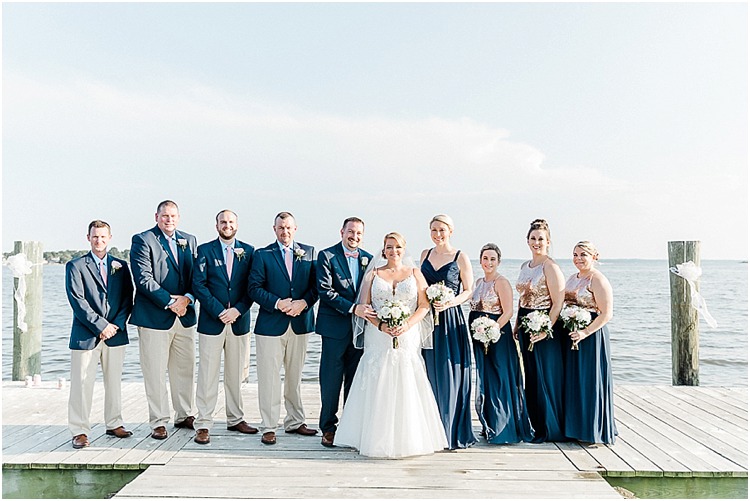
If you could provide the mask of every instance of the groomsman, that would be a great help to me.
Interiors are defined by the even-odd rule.
[[[153,438],[161,440],[168,437],[166,427],[170,413],[165,373],[169,374],[171,398],[175,412],[174,423],[177,428],[194,428],[193,404],[193,387],[195,368],[195,355],[194,336],[196,321],[192,283],[193,267],[197,243],[194,236],[182,231],[176,231],[180,216],[177,204],[169,199],[158,204],[155,216],[156,226],[132,237],[130,256],[136,291],[131,322],[138,327],[140,360],[149,412],[149,420]]]
[[[104,407],[106,434],[121,438],[131,437],[132,433],[124,428],[121,407],[121,379],[125,348],[128,343],[127,322],[133,303],[133,289],[132,278],[126,262],[108,255],[107,247],[111,237],[110,226],[105,221],[95,220],[89,224],[87,238],[91,248],[91,252],[66,264],[66,294],[74,314],[69,345],[71,352],[71,382],[68,407],[69,428],[73,436],[72,447],[78,449],[89,446],[88,436],[91,432],[90,416],[97,365],[101,363],[105,390]]]
[[[196,402],[198,413],[194,426],[196,430],[195,443],[210,444],[210,430],[217,401],[222,351],[224,355],[224,377],[225,405],[228,430],[249,434],[257,433],[258,429],[247,424],[244,419],[241,386],[245,361],[249,356],[250,309],[252,302],[248,295],[247,284],[255,247],[235,239],[238,228],[237,214],[230,210],[223,210],[216,215],[217,239],[198,246],[193,279],[193,291],[200,304],[197,330],[199,334],[199,366],[196,393]]]
[[[341,231],[341,241],[319,253],[316,268],[317,288],[320,300],[316,328],[316,332],[321,335],[322,343],[319,377],[321,397],[320,426],[323,435],[321,444],[327,447],[333,447],[336,428],[340,393],[343,385],[345,402],[348,396],[356,369],[362,354],[362,350],[356,349],[353,344],[352,315],[355,314],[363,318],[373,318],[377,315],[369,305],[355,304],[358,291],[363,279],[365,269],[372,258],[371,254],[359,248],[364,232],[364,222],[355,216],[345,219]]]
[[[317,292],[314,265],[314,247],[293,241],[297,229],[294,216],[288,212],[281,212],[275,218],[273,227],[277,240],[266,247],[255,252],[248,284],[250,297],[260,305],[260,311],[255,325],[259,404],[261,417],[262,443],[268,445],[276,444],[276,430],[280,416],[281,392],[279,377],[282,362],[284,366],[284,400],[287,413],[284,422],[285,432],[313,436],[318,431],[305,426],[301,393],[301,376],[306,354],[308,334],[314,330],[314,315],[312,307],[317,300]]]

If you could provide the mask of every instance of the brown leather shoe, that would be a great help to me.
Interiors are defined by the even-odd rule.
[[[210,435],[208,429],[199,429],[196,431],[196,435],[193,442],[204,445],[210,443]]]
[[[194,429],[194,425],[195,417],[191,416],[189,416],[179,422],[177,422],[173,425],[177,428],[183,428]]]
[[[248,424],[244,420],[235,425],[226,427],[228,431],[237,431],[241,433],[248,434],[254,434],[258,433],[258,429]]]
[[[266,445],[275,445],[276,443],[276,437],[275,432],[267,432],[262,434],[261,442]]]
[[[304,423],[301,425],[296,429],[290,430],[286,430],[286,433],[294,433],[299,434],[305,436],[313,436],[317,434],[317,430],[309,428]]]
[[[153,438],[159,440],[163,440],[167,438],[168,434],[166,428],[163,426],[159,426],[152,430],[151,438]]]
[[[90,443],[86,434],[80,434],[73,437],[72,441],[72,445],[74,449],[79,449],[90,446]]]
[[[130,431],[127,430],[122,426],[119,427],[114,429],[109,430],[111,429],[106,430],[106,434],[114,436],[118,438],[127,438],[133,435],[134,434]]]
[[[321,440],[321,444],[326,447],[335,447],[334,444],[335,432],[324,432]]]

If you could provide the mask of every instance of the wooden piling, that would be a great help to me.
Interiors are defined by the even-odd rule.
[[[699,386],[699,320],[697,310],[691,306],[691,292],[689,283],[683,278],[669,272],[670,280],[672,371],[672,385]],[[669,241],[668,246],[669,268],[690,261],[700,267],[700,241]]]
[[[23,298],[26,309],[25,320],[28,329],[24,332],[19,328],[18,315],[18,304],[14,295],[13,303],[14,307],[13,312],[14,324],[12,380],[17,381],[24,380],[27,375],[41,374],[41,359],[42,315],[43,310],[42,299],[42,279],[43,247],[41,242],[31,241],[23,242],[15,240],[14,253],[23,253],[32,264],[32,270],[30,274],[24,276],[26,287],[26,292]],[[14,291],[16,290],[20,279],[14,277]]]

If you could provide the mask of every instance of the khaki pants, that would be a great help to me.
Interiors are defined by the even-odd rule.
[[[167,424],[170,416],[169,399],[165,375],[168,371],[172,403],[175,412],[174,423],[179,422],[194,414],[193,408],[194,398],[195,350],[194,338],[195,326],[184,328],[176,317],[175,324],[168,330],[160,330],[138,327],[140,360],[142,370],[149,413],[149,422],[152,429]]]
[[[90,417],[97,367],[101,362],[105,393],[104,402],[104,416],[106,429],[113,429],[123,426],[121,392],[122,369],[125,352],[125,345],[113,347],[108,346],[101,340],[93,350],[71,350],[71,366],[70,387],[68,407],[68,416],[69,428],[73,436],[81,434],[91,435]]]
[[[238,336],[234,335],[231,324],[227,324],[219,335],[209,335],[199,333],[199,366],[196,390],[196,402],[198,415],[194,426],[196,430],[201,429],[206,429],[210,430],[213,424],[213,414],[216,408],[222,351],[224,355],[224,375],[225,407],[227,419],[227,426],[233,426],[244,420],[243,404],[241,393],[242,374],[245,366],[245,361],[249,356],[249,348],[250,334]]]
[[[305,422],[305,418],[301,395],[301,377],[306,355],[308,334],[296,335],[290,326],[282,336],[265,336],[256,334],[256,359],[258,383],[258,395],[260,412],[262,420],[260,428],[262,433],[276,431],[280,417],[281,391],[280,370],[283,362],[285,372],[283,393],[286,415],[284,422],[285,430],[296,429]]]

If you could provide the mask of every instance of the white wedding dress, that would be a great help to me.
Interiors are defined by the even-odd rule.
[[[393,458],[430,454],[448,447],[444,429],[421,355],[420,334],[416,327],[399,336],[397,349],[393,347],[393,338],[368,323],[365,330],[364,353],[359,363],[334,440],[335,445],[355,447],[363,455],[372,457]],[[394,293],[390,283],[375,275],[371,289],[371,305],[378,312],[385,300],[400,300],[413,314],[417,305],[417,283],[413,275],[398,283]]]

